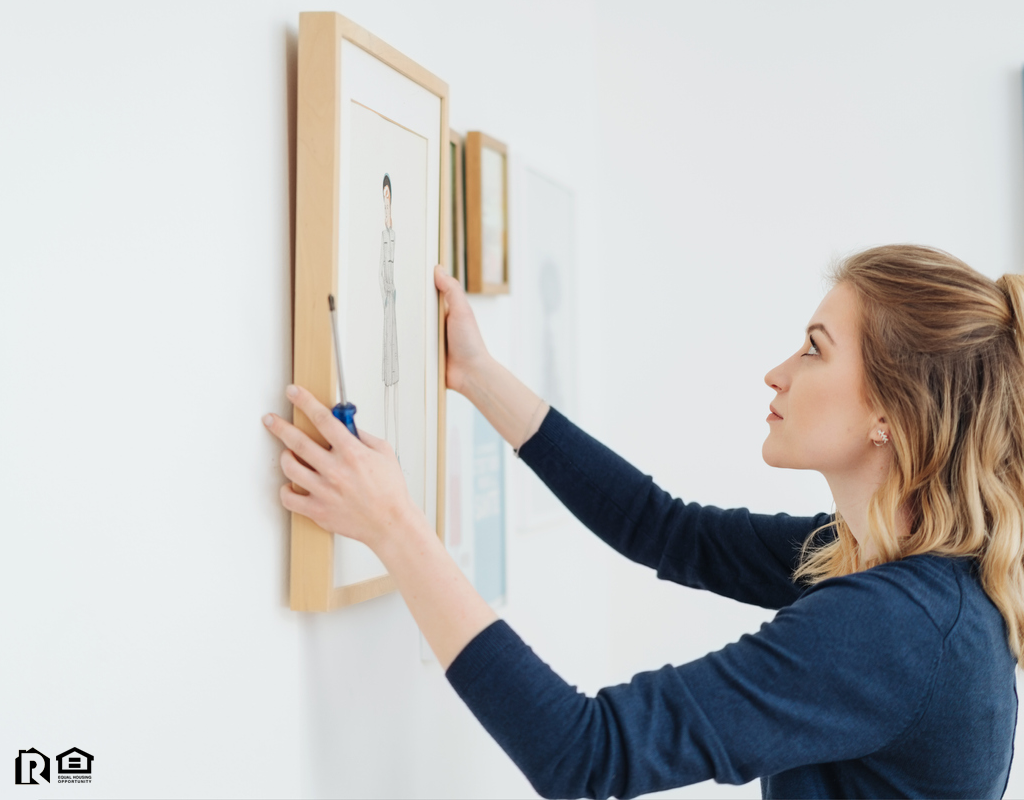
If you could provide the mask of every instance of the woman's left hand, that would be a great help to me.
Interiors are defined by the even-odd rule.
[[[272,413],[264,416],[264,425],[286,445],[280,460],[284,475],[309,494],[299,493],[290,483],[281,487],[280,496],[285,508],[308,517],[326,530],[363,542],[379,555],[381,549],[415,530],[417,517],[423,517],[410,498],[399,463],[387,442],[360,430],[358,439],[322,404],[303,387],[289,386],[286,395],[311,421],[332,447],[326,449],[292,424]]]

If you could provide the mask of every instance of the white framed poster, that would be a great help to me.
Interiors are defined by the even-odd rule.
[[[346,398],[357,406],[356,427],[388,441],[396,452],[412,499],[443,535],[444,526],[444,450],[444,342],[432,267],[446,261],[449,178],[446,84],[352,22],[334,12],[300,14],[297,155],[295,324],[294,381],[307,387],[328,407],[340,400],[326,296],[336,295]],[[321,612],[365,600],[393,590],[395,585],[376,556],[365,545],[320,529],[310,519],[292,514],[291,608]],[[316,429],[296,410],[296,425],[319,440]]]
[[[575,200],[572,191],[528,167],[516,172],[520,179],[517,197],[520,255],[517,261],[517,283],[513,298],[518,333],[515,339],[514,363],[517,375],[551,405],[570,419],[577,413],[576,268],[576,243]],[[564,520],[569,513],[530,469],[523,468],[519,482],[521,509],[517,525],[524,530],[535,530]]]

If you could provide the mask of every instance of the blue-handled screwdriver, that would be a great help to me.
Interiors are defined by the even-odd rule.
[[[356,406],[346,401],[345,396],[340,343],[337,324],[335,303],[333,295],[328,296],[331,320],[331,324],[337,367],[339,390],[339,402],[333,407],[332,412],[335,417],[341,421],[352,434],[359,438],[354,419],[356,411]]]

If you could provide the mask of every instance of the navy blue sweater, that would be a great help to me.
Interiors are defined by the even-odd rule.
[[[707,780],[740,785],[760,776],[764,797],[1001,797],[1008,777],[1016,717],[1015,666],[1001,616],[982,589],[969,559],[915,556],[805,588],[790,580],[802,541],[830,517],[803,518],[688,505],[667,495],[645,476],[551,409],[537,434],[520,449],[520,455],[584,524],[621,554],[657,570],[658,577],[780,611],[757,632],[695,661],[637,675],[627,684],[605,688],[591,699],[563,681],[503,622],[496,622],[472,640],[449,667],[446,677],[476,716],[544,797],[627,797]]]

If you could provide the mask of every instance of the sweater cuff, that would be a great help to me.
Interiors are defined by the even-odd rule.
[[[525,647],[525,643],[521,639],[504,620],[497,620],[474,637],[455,658],[446,671],[446,677],[461,697],[470,688],[478,676],[490,666],[493,662],[511,649]]]
[[[565,431],[573,425],[551,405],[537,432],[521,445],[517,452],[517,456],[529,466],[536,471],[537,465],[543,461],[545,456],[557,447],[556,443],[564,438]]]

